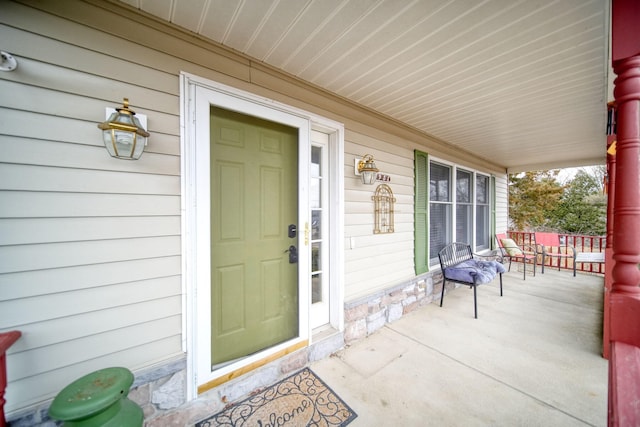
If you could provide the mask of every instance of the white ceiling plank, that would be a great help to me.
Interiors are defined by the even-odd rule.
[[[342,7],[345,3],[338,0],[309,0],[305,7],[287,27],[284,35],[279,41],[278,45],[273,47],[265,61],[272,65],[287,71],[291,74],[293,73],[290,63],[294,63],[298,61],[296,58],[297,54],[313,48],[309,45],[320,34],[326,41],[331,39],[331,35],[324,28],[326,24],[332,20],[334,16],[340,14]]]
[[[319,64],[314,62],[317,57],[340,41],[344,34],[349,32],[351,28],[374,8],[380,0],[365,0],[357,2],[341,2],[339,6],[330,11],[326,20],[321,21],[321,26],[318,27],[311,38],[307,38],[303,47],[295,49],[294,56],[289,56],[284,66],[294,74],[303,78],[302,73],[308,70],[312,63],[322,68],[330,65],[330,63]],[[314,9],[308,12],[313,18]],[[316,73],[312,69],[311,73]]]
[[[398,15],[402,16],[404,11],[413,4],[408,2],[407,5],[400,8],[393,2],[385,2],[380,0],[376,3],[372,3],[370,8],[357,16],[350,26],[346,28],[334,43],[315,53],[315,57],[308,61],[307,66],[300,71],[300,76],[315,83],[324,85],[328,84],[321,80],[321,76],[328,74],[338,61],[346,59],[359,64],[358,53],[364,53],[363,46],[368,43],[376,51],[380,52],[380,41],[378,35],[390,30],[395,31],[394,25],[397,25]],[[324,68],[316,65],[325,64]]]
[[[269,13],[275,0],[266,0],[254,1],[246,0],[241,3],[231,27],[223,41],[224,44],[232,48],[241,52],[246,52],[246,49],[252,39],[254,39],[256,33],[262,28],[264,19]]]
[[[582,40],[572,37],[566,38],[551,47],[547,44],[533,45],[527,45],[528,49],[523,48],[518,52],[506,52],[492,58],[481,71],[477,70],[477,64],[443,68],[442,73],[449,71],[449,74],[428,75],[436,81],[430,84],[438,84],[441,80],[437,76],[447,79],[461,91],[472,85],[485,85],[487,81],[498,80],[504,75],[520,79],[525,79],[519,73],[529,71],[536,66],[544,66],[549,61],[557,61],[556,57],[564,58],[568,55],[578,54],[573,47]],[[414,82],[408,81],[415,78],[417,73],[408,73],[401,69],[395,71],[404,77],[398,81],[391,87],[385,86],[385,81],[377,81],[378,91],[383,91],[391,101],[395,101],[395,91],[402,91],[406,93],[413,90],[418,85],[424,89],[424,80],[428,77],[423,77]],[[370,92],[364,97],[359,97],[355,94],[350,95],[368,105],[375,92]],[[384,109],[386,105],[371,104],[375,107]],[[381,78],[389,77],[389,73],[385,72]],[[456,69],[456,73],[451,74],[452,68]],[[443,94],[442,97],[450,97]]]
[[[170,22],[172,13],[172,0],[138,0],[140,9],[150,14],[158,17],[166,21]]]
[[[235,18],[239,11],[242,2],[238,0],[210,0],[209,6],[204,15],[199,28],[186,28],[219,43],[223,44],[234,23]]]
[[[376,66],[383,60],[392,47],[393,43],[397,43],[403,37],[410,38],[409,34],[422,24],[424,20],[438,8],[443,7],[435,2],[416,1],[408,4],[395,15],[388,20],[383,27],[371,30],[372,37],[362,41],[357,49],[350,48],[351,55],[343,55],[331,64],[323,69],[314,77],[316,81],[325,79],[327,87],[337,92],[345,85],[352,80],[354,75],[359,75],[361,69],[368,69]]]
[[[289,33],[299,20],[309,5],[309,1],[291,0],[281,0],[273,2],[271,11],[261,27],[246,49],[246,53],[251,56],[263,61],[268,61],[271,55],[283,41],[290,37]]]
[[[174,2],[171,20],[171,22],[186,29],[193,28],[199,31],[200,29],[202,18],[206,9],[209,7],[209,0],[173,0]]]

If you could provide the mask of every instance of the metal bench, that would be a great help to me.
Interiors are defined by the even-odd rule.
[[[445,290],[445,286],[447,281],[468,285],[473,288],[474,294],[474,318],[477,318],[477,286],[491,282],[499,273],[500,279],[500,296],[503,296],[502,279],[502,275],[506,270],[502,264],[494,260],[482,260],[474,257],[470,246],[464,243],[451,243],[443,248],[438,255],[443,276],[442,292],[441,296],[440,307],[442,307]]]

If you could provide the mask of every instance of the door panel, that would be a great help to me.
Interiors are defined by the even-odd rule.
[[[216,107],[211,107],[210,184],[211,194],[211,361],[213,365],[225,363],[254,353],[290,339],[298,335],[298,264],[290,263],[288,248],[298,242],[288,236],[288,224],[297,224],[298,206],[298,129]]]

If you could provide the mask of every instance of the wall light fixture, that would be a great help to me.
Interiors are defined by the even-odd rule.
[[[355,174],[361,176],[363,184],[372,185],[376,180],[377,174],[379,170],[376,166],[373,156],[369,154],[365,154],[362,159],[356,159],[355,170]]]
[[[105,122],[100,123],[98,126],[103,132],[103,140],[106,148],[110,155],[116,158],[138,160],[142,154],[149,134],[135,115],[136,114],[133,110],[129,109],[129,102],[127,98],[124,98],[122,107],[116,109]]]

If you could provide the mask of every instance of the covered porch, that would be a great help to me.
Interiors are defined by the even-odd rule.
[[[600,426],[607,424],[607,360],[601,358],[604,278],[600,275],[580,273],[574,279],[570,272],[550,269],[524,281],[514,264],[511,272],[504,275],[504,296],[500,298],[497,280],[478,291],[479,319],[473,319],[472,291],[463,286],[447,294],[442,309],[434,301],[347,348],[334,357],[316,362],[310,367],[347,402],[359,416],[351,425],[497,425]],[[434,297],[440,293],[434,289]]]
[[[640,349],[637,326],[640,310],[640,192],[638,186],[640,49],[636,35],[640,9],[633,0],[574,2],[519,2],[507,7],[501,1],[467,2],[324,1],[214,2],[83,0],[64,2],[0,1],[3,47],[20,61],[15,72],[0,73],[8,94],[1,107],[8,123],[3,142],[10,148],[3,160],[3,254],[2,287],[3,330],[19,329],[24,336],[9,354],[11,418],[38,412],[61,386],[81,373],[116,362],[143,373],[184,375],[189,385],[174,393],[189,411],[202,402],[193,368],[197,336],[190,322],[199,311],[185,302],[196,300],[188,263],[196,259],[185,243],[184,214],[188,157],[185,109],[195,102],[184,88],[185,74],[249,94],[254,100],[311,112],[324,132],[326,122],[338,124],[331,150],[336,230],[328,238],[336,247],[333,283],[338,308],[331,312],[336,331],[345,330],[342,305],[421,278],[414,268],[415,154],[422,151],[455,170],[496,178],[495,225],[488,235],[507,230],[507,173],[608,162],[609,204],[605,278],[551,271],[523,283],[517,271],[507,275],[503,299],[489,286],[479,292],[479,320],[473,320],[471,294],[465,287],[450,293],[443,309],[432,303],[354,344],[338,357],[311,365],[358,413],[357,426],[388,418],[398,424],[462,424],[574,425],[634,425],[640,417],[635,407]],[[140,162],[112,162],[94,135],[106,107],[128,95],[140,113],[148,114],[151,142]],[[371,190],[354,173],[354,159],[367,154],[374,156],[398,196],[396,232],[381,236],[372,234]],[[606,101],[618,123],[605,142]],[[610,355],[609,419],[606,414],[607,351]],[[575,388],[601,376],[605,377],[596,390]],[[606,282],[605,300],[582,304],[585,290],[602,299]],[[161,380],[147,374],[142,392]],[[299,170],[304,178],[312,166],[304,158]],[[225,403],[212,393],[209,402]]]

